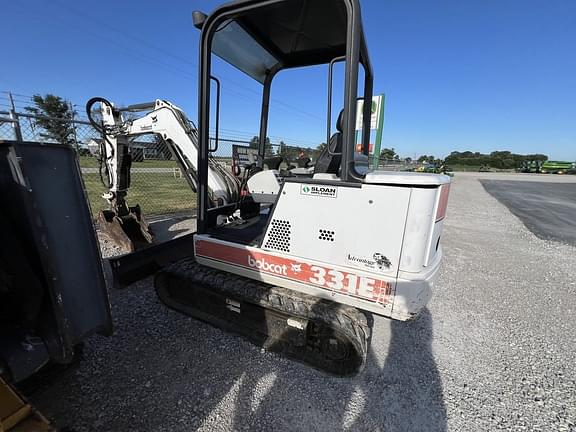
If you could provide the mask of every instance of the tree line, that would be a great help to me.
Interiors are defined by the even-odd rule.
[[[290,146],[281,141],[276,145],[273,145],[267,136],[265,143],[265,157],[282,156],[286,161],[293,162],[302,158],[309,158],[314,161],[315,161],[326,146],[324,142],[314,148],[310,147]],[[259,136],[254,136],[249,143],[249,147],[254,148],[258,148],[259,144]]]
[[[530,154],[524,155],[513,153],[509,151],[494,151],[489,154],[483,154],[479,152],[473,152],[469,151],[461,152],[453,151],[444,160],[446,164],[451,165],[480,166],[489,166],[493,168],[506,169],[516,168],[521,166],[522,162],[527,161],[548,161],[548,156],[544,154]]]
[[[58,96],[48,94],[44,96],[34,95],[32,100],[34,105],[25,107],[26,111],[37,116],[33,121],[44,130],[40,135],[44,138],[54,140],[63,144],[75,144],[75,129],[72,121],[76,113],[69,102]],[[494,151],[489,154],[485,154],[478,152],[466,151],[462,152],[454,151],[443,160],[438,159],[433,155],[421,155],[416,160],[420,163],[444,163],[448,165],[479,166],[487,166],[500,169],[508,169],[520,167],[524,161],[548,161],[548,156],[544,154],[530,154],[524,155],[513,153],[509,151]],[[308,157],[315,161],[327,144],[321,143],[316,148],[306,147],[288,146],[282,140],[275,148],[268,137],[265,144],[265,151],[266,157],[278,155],[283,157],[289,161],[294,161],[302,157]],[[394,148],[383,148],[380,153],[380,160],[388,160],[403,161],[407,163],[413,163],[411,158],[401,158]],[[248,146],[258,148],[258,137],[254,136]]]

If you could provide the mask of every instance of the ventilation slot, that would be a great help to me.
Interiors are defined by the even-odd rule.
[[[331,241],[332,243],[334,240],[334,236],[335,232],[333,231],[319,229],[319,240]]]
[[[278,220],[275,219],[271,221],[271,226],[266,242],[264,246],[267,248],[285,252],[290,252],[290,246],[291,226],[290,222],[286,221]]]

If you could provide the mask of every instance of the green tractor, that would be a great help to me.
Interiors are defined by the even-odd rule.
[[[542,164],[541,173],[561,174],[570,173],[576,173],[576,162],[554,161],[547,161]]]
[[[541,173],[542,169],[543,161],[539,160],[533,160],[531,161],[527,160],[523,160],[519,168],[516,169],[517,172],[524,173]]]

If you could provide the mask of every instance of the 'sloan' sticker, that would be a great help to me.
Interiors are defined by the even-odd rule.
[[[308,195],[321,197],[336,198],[337,196],[338,188],[334,186],[302,184],[300,187],[300,193],[303,195]]]

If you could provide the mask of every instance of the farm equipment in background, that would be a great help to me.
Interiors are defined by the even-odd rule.
[[[446,166],[443,161],[439,161],[431,163],[425,163],[418,167],[413,170],[414,172],[425,173],[442,174],[450,176],[453,176],[452,169]]]
[[[535,160],[529,161],[526,160],[521,163],[520,167],[516,169],[517,172],[526,173],[541,173],[542,171],[542,167],[543,161],[539,160]]]
[[[545,174],[549,173],[550,174],[564,174],[574,172],[576,169],[576,162],[556,161],[544,161],[541,167],[541,173]]]
[[[560,161],[550,161],[535,160],[531,161],[523,161],[520,167],[516,170],[517,172],[528,173],[555,174],[569,174],[576,173],[576,162]]]

